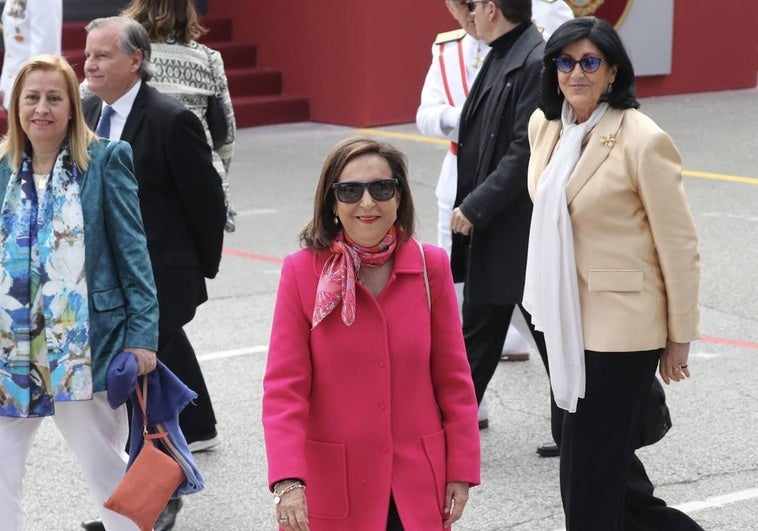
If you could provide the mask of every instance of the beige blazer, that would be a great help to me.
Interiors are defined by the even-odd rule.
[[[696,231],[682,183],[681,158],[671,138],[648,117],[636,110],[609,109],[588,137],[581,156],[567,184],[567,201],[572,222],[585,348],[596,352],[651,350],[665,346],[667,339],[678,342],[688,342],[699,338],[699,257]],[[537,183],[553,152],[561,132],[561,120],[548,121],[540,109],[530,118],[529,133],[531,152],[528,176],[529,193],[534,199]]]

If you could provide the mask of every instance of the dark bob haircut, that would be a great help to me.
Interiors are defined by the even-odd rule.
[[[609,67],[617,66],[617,72],[610,92],[606,93],[603,99],[612,107],[618,109],[639,108],[639,103],[635,95],[635,76],[631,61],[618,34],[609,22],[593,17],[580,17],[563,23],[551,36],[546,44],[543,61],[542,90],[540,107],[548,120],[560,119],[564,96],[559,90],[557,71],[554,61],[569,44],[585,39],[589,40],[602,52]]]
[[[336,222],[336,198],[331,187],[339,178],[345,167],[350,161],[365,155],[378,155],[387,161],[393,177],[399,180],[399,199],[396,224],[399,230],[398,238],[404,240],[414,235],[415,211],[409,186],[406,156],[392,145],[365,137],[352,137],[337,143],[328,155],[323,166],[314,198],[314,211],[312,219],[301,232],[299,236],[300,242],[303,247],[317,249],[327,249],[342,228]]]

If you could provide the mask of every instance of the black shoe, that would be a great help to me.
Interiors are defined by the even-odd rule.
[[[105,527],[99,517],[94,519],[81,522],[81,527],[88,531],[105,531]]]
[[[560,455],[560,450],[557,444],[553,442],[549,442],[542,445],[537,448],[537,454],[541,457],[556,457]]]
[[[163,510],[158,519],[153,527],[154,531],[170,531],[175,525],[177,516],[183,505],[182,497],[169,500],[166,506]]]
[[[500,357],[500,361],[529,361],[529,352],[503,352]]]
[[[188,444],[189,450],[193,453],[203,452],[214,449],[221,444],[221,440],[216,431],[195,439],[188,439]]]

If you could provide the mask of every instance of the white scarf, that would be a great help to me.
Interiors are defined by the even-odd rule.
[[[608,107],[607,103],[600,104],[587,121],[578,124],[572,107],[564,101],[562,112],[562,134],[550,161],[538,181],[531,221],[523,305],[532,316],[532,321],[536,328],[544,333],[548,356],[551,384],[556,404],[564,410],[575,413],[579,397],[583,399],[585,392],[584,344],[572,228],[566,197],[566,185],[581,155],[583,139],[602,118]]]

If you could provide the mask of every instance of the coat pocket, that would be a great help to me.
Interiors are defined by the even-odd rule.
[[[113,288],[97,291],[91,293],[94,309],[98,311],[110,311],[125,306],[126,303],[124,295],[120,287],[115,287]]]
[[[343,444],[327,443],[308,440],[305,447],[308,480],[306,492],[309,512],[314,518],[335,519],[345,519],[349,513],[349,507],[347,483],[347,472],[346,449]]]
[[[641,270],[623,269],[590,269],[588,277],[588,291],[632,292],[637,292],[643,290],[644,272]]]
[[[446,484],[446,448],[445,429],[423,436],[423,446],[433,474],[436,487],[438,503],[441,510],[444,505],[444,501]]]

